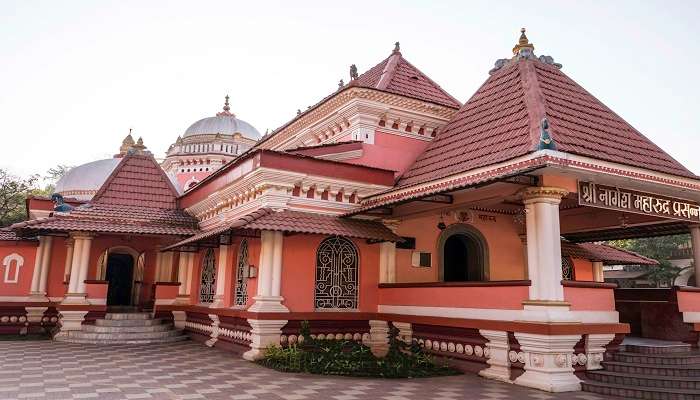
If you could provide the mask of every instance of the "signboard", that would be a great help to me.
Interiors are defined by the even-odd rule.
[[[682,220],[692,222],[700,222],[700,205],[696,202],[659,195],[582,181],[578,182],[578,191],[579,205],[608,209],[653,216]]]

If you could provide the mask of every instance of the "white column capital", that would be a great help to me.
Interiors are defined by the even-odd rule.
[[[568,190],[555,187],[529,187],[522,189],[519,193],[525,204],[540,202],[546,202],[554,204],[559,204],[562,198],[569,194]]]

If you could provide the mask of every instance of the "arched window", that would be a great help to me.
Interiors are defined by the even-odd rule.
[[[248,241],[244,238],[240,244],[239,248],[234,291],[234,304],[237,306],[245,306],[248,298],[247,293],[247,269],[249,264],[248,261]]]
[[[575,279],[574,274],[574,266],[572,261],[569,257],[565,256],[561,257],[562,279],[565,280],[573,280]]]
[[[201,303],[212,303],[215,292],[216,276],[216,271],[214,249],[208,249],[203,259],[202,265],[200,285],[200,294],[199,299]]]
[[[24,263],[24,258],[20,255],[16,253],[12,253],[4,258],[2,264],[5,270],[4,273],[4,283],[18,283],[20,273],[20,269]]]
[[[335,236],[326,239],[321,242],[317,251],[315,286],[315,307],[319,309],[356,309],[358,304],[358,252],[354,244],[346,238]]]
[[[440,258],[439,267],[439,276],[442,281],[484,281],[488,280],[488,249],[485,239],[481,233],[472,226],[463,224],[455,224],[450,226],[442,232],[439,239],[438,248]]]

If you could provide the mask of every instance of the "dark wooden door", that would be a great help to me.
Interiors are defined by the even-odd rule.
[[[122,254],[109,254],[105,278],[109,283],[107,297],[107,305],[115,305],[126,306],[131,304],[131,293],[133,281],[133,272],[134,264],[132,255]]]

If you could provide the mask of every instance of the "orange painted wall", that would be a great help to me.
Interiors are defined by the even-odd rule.
[[[285,299],[283,304],[295,312],[307,312],[314,311],[314,298],[315,276],[316,252],[319,245],[326,236],[318,235],[293,235],[284,237],[283,263],[282,270],[282,295]],[[359,252],[359,304],[358,311],[375,312],[378,300],[377,287],[378,283],[379,249],[378,244],[367,244],[364,240],[352,239]]]
[[[31,287],[32,276],[34,269],[35,255],[38,244],[37,242],[0,242],[0,296],[27,296]],[[24,257],[23,265],[19,268],[18,283],[4,283],[5,268],[2,264],[3,259],[7,256],[14,253]],[[13,271],[15,267],[13,262]]]
[[[443,307],[474,308],[499,309],[522,309],[522,301],[528,299],[528,286],[510,286],[508,287],[440,287],[418,288],[385,288],[379,289],[379,303],[383,305],[397,305]]]
[[[574,276],[575,280],[580,281],[594,281],[593,270],[593,263],[589,260],[572,258],[573,263],[574,267]]]
[[[363,165],[395,171],[397,176],[403,173],[415,160],[420,153],[422,153],[430,142],[391,134],[379,131],[375,131],[375,139],[374,144],[363,144],[363,156],[355,159],[344,160],[345,162],[359,165]]]
[[[474,212],[474,221],[470,224],[481,232],[486,239],[489,250],[489,274],[490,280],[515,280],[526,279],[524,255],[524,246],[519,235],[519,228],[513,221],[512,216]],[[416,237],[416,251],[423,251],[432,253],[430,268],[412,267],[411,260],[412,250],[397,249],[396,268],[396,282],[431,282],[439,280],[438,238],[441,232],[437,227],[439,220],[439,214],[411,218],[403,220],[398,228],[397,233],[402,236]],[[477,217],[482,214],[496,217],[496,222],[488,220],[484,221]],[[450,222],[450,217],[445,217],[445,224],[455,223],[453,218]]]
[[[700,312],[700,292],[678,291],[677,294],[678,307],[680,312]]]
[[[50,268],[48,273],[47,290],[47,296],[51,298],[54,297],[59,298],[64,296],[68,286],[64,284],[65,278],[65,258],[67,253],[66,238],[54,237],[52,247],[50,263]]]
[[[614,311],[615,307],[614,290],[605,288],[588,288],[564,287],[564,299],[571,304],[571,311]]]

